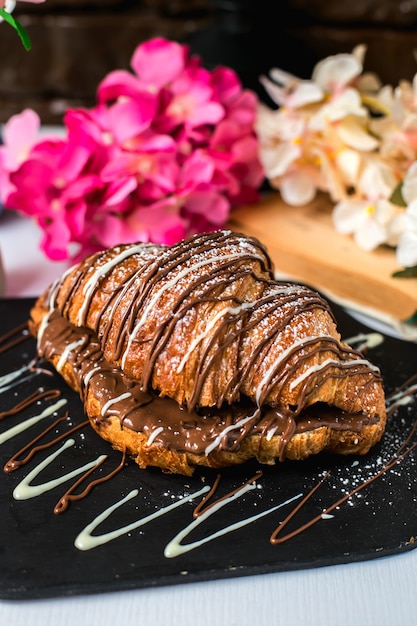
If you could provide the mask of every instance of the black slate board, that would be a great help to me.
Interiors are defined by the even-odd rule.
[[[214,482],[217,471],[200,470],[191,478],[164,475],[158,470],[141,470],[131,462],[117,476],[97,487],[84,499],[71,504],[66,512],[55,516],[52,508],[75,479],[36,498],[16,501],[13,497],[13,489],[28,473],[61,444],[57,444],[50,449],[40,452],[28,463],[14,472],[0,474],[0,597],[6,599],[27,599],[113,591],[339,564],[396,554],[414,547],[414,538],[417,533],[417,470],[414,450],[408,454],[390,470],[344,502],[326,518],[282,545],[271,545],[270,535],[296,504],[290,504],[238,529],[175,558],[165,558],[164,547],[175,535],[192,521],[194,508],[201,498],[186,503],[147,524],[92,550],[82,551],[73,546],[76,536],[97,515],[136,488],[138,495],[118,509],[95,532],[104,533],[144,517]],[[417,418],[417,399],[415,395],[411,403],[400,408],[391,419],[382,442],[368,456],[341,458],[322,454],[303,462],[288,462],[265,468],[256,488],[214,513],[185,539],[186,543],[206,537],[229,525],[266,510],[300,493],[307,494],[329,469],[330,475],[288,526],[285,533],[310,519],[378,472],[406,438]],[[75,445],[44,470],[34,482],[44,482],[94,459],[100,454],[110,455],[102,470],[106,473],[120,462],[121,454],[115,452],[87,426],[74,434]],[[369,352],[369,358],[381,368],[388,395],[417,371],[417,345],[385,336],[383,343]],[[24,375],[6,391],[0,387],[0,412],[7,409],[41,385],[47,388],[60,388],[67,399],[72,425],[85,420],[79,398],[55,375],[40,374],[23,381]],[[35,341],[31,339],[0,354],[0,377],[26,364],[35,356]],[[28,317],[31,300],[0,300],[1,336]],[[216,498],[242,485],[260,469],[255,462],[223,471]],[[0,445],[1,466],[57,417],[52,416]],[[338,307],[333,306],[343,337],[348,338],[369,330]],[[44,403],[39,407],[31,407],[0,422],[0,434],[43,409]],[[57,427],[57,434],[69,428],[65,423]]]

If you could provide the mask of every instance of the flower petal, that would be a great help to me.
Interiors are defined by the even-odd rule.
[[[404,233],[400,238],[397,249],[397,259],[398,263],[404,267],[414,267],[417,263],[417,233]]]
[[[111,107],[108,113],[109,122],[114,136],[119,143],[122,144],[139,135],[150,127],[157,110],[157,100],[155,95],[148,92],[141,92],[136,95],[135,99],[123,100],[116,103]]]
[[[384,227],[379,224],[375,219],[369,219],[363,222],[362,227],[355,231],[354,236],[355,241],[359,247],[367,251],[372,251],[380,245],[386,242],[386,231]]]
[[[300,155],[300,149],[298,145],[287,143],[277,145],[276,147],[265,148],[261,152],[261,160],[267,176],[268,178],[273,179],[284,175],[292,164]]]
[[[402,196],[404,200],[409,205],[413,200],[417,199],[417,161],[416,161],[410,165],[404,177],[401,190]]]
[[[344,143],[350,147],[362,151],[370,151],[375,150],[378,146],[378,140],[373,137],[368,133],[361,120],[353,116],[348,116],[341,121],[337,127],[338,134]]]
[[[137,78],[127,71],[123,70],[116,70],[109,73],[100,83],[97,90],[97,96],[100,103],[113,101],[121,97],[121,96],[134,97],[143,90],[138,81]]]
[[[397,249],[396,254],[397,259],[400,264],[405,267],[412,267],[417,265],[417,231],[415,232],[406,232],[401,236],[399,240]]]
[[[362,73],[362,64],[359,58],[351,54],[342,53],[332,56],[330,56],[318,62],[313,70],[312,79],[315,82],[326,91],[333,92],[348,84],[354,79]]]
[[[306,173],[302,171],[294,171],[282,178],[280,184],[280,191],[284,201],[289,204],[295,206],[299,206],[307,204],[313,200],[316,194],[316,188],[310,176]]]
[[[321,101],[324,96],[322,89],[315,83],[311,81],[297,79],[291,75],[276,68],[270,70],[270,75],[274,82],[265,76],[260,76],[260,81],[268,94],[274,102],[280,106],[284,106],[293,109]],[[278,86],[281,84],[285,86]]]
[[[131,61],[131,66],[137,75],[141,83],[152,88],[157,89],[166,86],[174,80],[180,75],[184,68],[186,61],[188,49],[184,46],[172,41],[168,41],[160,37],[156,37],[138,46],[134,52]]]
[[[351,234],[355,232],[361,223],[363,213],[369,205],[369,201],[345,200],[337,203],[334,208],[332,214],[332,218],[336,231],[342,234]]]

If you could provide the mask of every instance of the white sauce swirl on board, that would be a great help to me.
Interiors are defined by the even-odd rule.
[[[39,414],[27,419],[24,421],[17,424],[16,426],[12,427],[0,434],[0,445],[5,442],[27,429],[33,425],[48,417],[57,411],[67,403],[67,399],[60,399],[54,404],[46,408]]]
[[[360,333],[356,335],[342,340],[353,347],[356,346],[356,349],[362,352],[363,350],[368,349],[372,349],[378,346],[384,342],[384,338],[382,334],[375,332],[368,333]]]
[[[16,487],[13,492],[13,497],[17,500],[25,500],[33,498],[53,489],[60,485],[77,476],[100,464],[103,460],[107,458],[107,455],[102,455],[95,460],[84,465],[55,479],[49,480],[48,482],[31,485],[32,481],[48,466],[60,455],[68,448],[75,445],[75,440],[70,438],[66,440],[60,448],[51,454],[31,471],[27,475]]]
[[[175,536],[165,547],[164,554],[167,558],[171,558],[179,556],[203,545],[217,538],[244,527],[253,522],[271,513],[300,498],[303,495],[300,493],[264,511],[236,522],[209,535],[206,535],[204,538],[185,545],[181,543],[186,536],[222,507],[230,503],[243,495],[250,490],[256,489],[256,484],[246,484],[231,496],[214,504],[195,519],[186,527]]]
[[[74,544],[77,548],[84,551],[89,550],[126,534],[142,526],[175,509],[193,499],[209,491],[210,487],[206,486],[196,492],[191,494],[136,521],[115,530],[99,535],[93,535],[94,530],[116,510],[128,501],[137,496],[139,492],[137,489],[132,490],[127,496],[106,509],[81,531],[76,538]]]

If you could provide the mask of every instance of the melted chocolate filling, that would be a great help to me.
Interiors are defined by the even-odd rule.
[[[105,427],[107,419],[112,416],[118,417],[121,426],[145,435],[166,448],[200,454],[225,431],[217,448],[230,451],[238,450],[241,440],[249,434],[265,437],[282,435],[282,453],[293,434],[307,431],[326,426],[336,430],[348,430],[359,432],[367,424],[376,422],[378,418],[371,419],[362,413],[349,414],[339,409],[320,403],[308,407],[299,413],[295,407],[272,407],[267,405],[259,407],[245,397],[238,402],[220,407],[196,407],[190,409],[167,397],[160,397],[153,391],[143,391],[139,383],[126,377],[122,371],[104,359],[102,351],[94,332],[84,327],[75,327],[55,311],[51,315],[39,343],[39,354],[47,360],[66,354],[66,358],[76,376],[82,401],[89,387],[102,408],[102,414],[95,417],[98,429]],[[67,351],[68,346],[76,344],[76,348]]]

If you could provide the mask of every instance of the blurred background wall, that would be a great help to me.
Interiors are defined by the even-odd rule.
[[[325,56],[352,49],[358,42],[367,44],[366,69],[377,72],[384,83],[396,84],[403,78],[411,80],[417,70],[417,0],[47,0],[41,5],[19,4],[14,14],[27,30],[32,41],[32,50],[28,53],[22,48],[14,31],[5,24],[0,25],[0,122],[5,121],[13,114],[29,106],[37,110],[45,124],[60,123],[67,107],[94,106],[96,86],[109,71],[128,67],[132,52],[140,42],[157,35],[190,44],[192,50],[201,55],[205,66],[211,68],[219,64],[229,65],[238,72],[244,85],[257,91],[261,98],[267,99],[257,78],[274,65],[308,78],[315,63]]]

